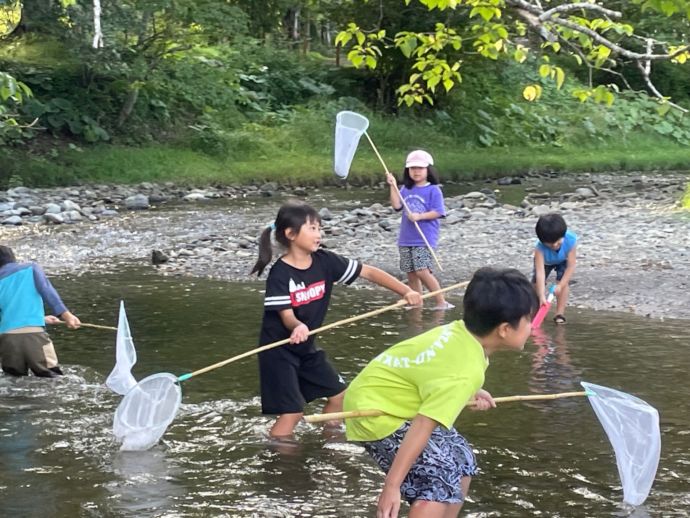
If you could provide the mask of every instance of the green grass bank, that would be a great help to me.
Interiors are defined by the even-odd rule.
[[[214,184],[244,184],[274,181],[305,185],[335,184],[341,182],[333,174],[332,144],[320,150],[283,143],[282,147],[270,144],[265,151],[236,151],[229,157],[214,157],[191,149],[159,144],[136,147],[105,145],[64,150],[48,155],[39,156],[16,150],[2,157],[2,174],[5,185],[52,186],[86,183],[109,183],[170,182],[199,186]],[[667,141],[651,138],[641,138],[625,143],[586,146],[466,148],[448,143],[419,144],[433,153],[442,178],[457,180],[485,178],[540,171],[577,172],[690,170],[690,148]],[[366,184],[383,180],[383,167],[364,138],[360,143],[348,179],[352,184]],[[405,154],[412,148],[383,145],[378,148],[392,173],[400,174]]]

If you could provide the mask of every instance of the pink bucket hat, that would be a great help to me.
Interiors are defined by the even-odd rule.
[[[405,167],[409,168],[412,167],[427,167],[434,164],[433,158],[428,152],[421,150],[415,150],[408,154],[406,161]]]

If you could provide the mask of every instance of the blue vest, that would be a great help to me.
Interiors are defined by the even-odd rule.
[[[0,268],[0,333],[27,326],[45,326],[44,301],[52,307],[57,316],[67,311],[59,296],[38,265],[31,263],[9,263]]]

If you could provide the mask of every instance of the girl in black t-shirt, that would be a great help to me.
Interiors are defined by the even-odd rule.
[[[261,274],[272,259],[271,233],[275,231],[275,240],[287,250],[271,267],[266,284],[263,319],[260,338],[260,346],[290,337],[290,344],[260,352],[259,357],[261,385],[262,413],[279,415],[270,432],[270,437],[291,437],[295,427],[302,417],[305,404],[318,398],[328,398],[323,412],[341,412],[346,384],[328,360],[324,351],[317,347],[313,336],[309,336],[310,330],[321,326],[325,317],[333,285],[337,283],[350,284],[359,276],[398,293],[411,305],[418,305],[422,302],[419,294],[390,275],[375,267],[320,249],[321,238],[320,217],[316,210],[306,204],[287,204],[280,209],[274,223],[264,230],[260,239],[259,257],[251,273]]]

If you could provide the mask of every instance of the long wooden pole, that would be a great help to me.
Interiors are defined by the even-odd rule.
[[[288,338],[265,345],[243,353],[190,373],[179,376],[177,381],[185,381],[195,376],[205,373],[246,357],[289,343],[290,339]],[[308,336],[318,333],[340,326],[368,318],[401,307],[406,304],[406,300],[400,300],[394,304],[356,316],[351,317],[329,324],[320,327],[310,331]],[[422,300],[448,291],[465,287],[469,282],[465,281],[422,295]]]
[[[91,328],[105,330],[117,331],[116,327],[101,325],[86,323],[81,322],[80,327]],[[60,320],[59,324],[66,324],[66,322]]]
[[[371,409],[369,410],[362,410],[309,415],[303,417],[304,421],[311,423],[316,423],[335,420],[356,418],[361,417],[374,417],[386,415],[384,411]],[[563,398],[583,396],[589,395],[584,390],[577,392],[570,392],[551,394],[525,395],[518,395],[494,398],[495,404],[519,401],[528,401],[551,400]],[[467,406],[473,406],[476,401],[470,401]]]
[[[426,246],[429,250],[439,270],[443,271],[441,264],[433,249],[421,229],[417,221],[412,221],[416,229],[422,238]],[[391,174],[374,143],[366,131],[364,133],[387,174]],[[402,196],[396,184],[394,185],[396,192],[401,201],[405,211],[409,217],[412,213]]]

